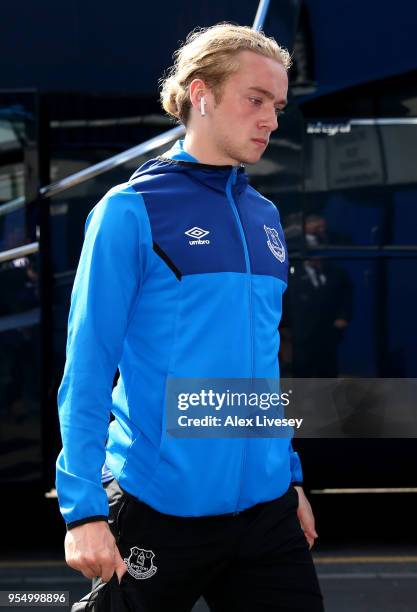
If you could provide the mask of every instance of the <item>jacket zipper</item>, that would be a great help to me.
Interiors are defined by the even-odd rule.
[[[252,297],[252,289],[251,268],[247,243],[242,223],[232,191],[232,187],[236,184],[237,178],[237,173],[238,169],[234,167],[227,182],[226,189],[226,195],[233,211],[240,234],[244,251],[247,279],[248,277],[249,301],[249,319],[250,341],[250,370],[251,380],[253,377],[254,364],[253,349],[253,342]],[[242,455],[241,470],[241,474],[239,492],[236,505],[236,511],[232,514],[236,515],[240,513],[238,510],[241,494],[244,470],[245,470],[246,456],[246,448],[247,444],[245,439]]]

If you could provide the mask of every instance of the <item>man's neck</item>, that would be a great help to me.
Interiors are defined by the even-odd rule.
[[[205,138],[203,134],[197,136],[195,132],[187,130],[184,140],[183,149],[188,153],[197,159],[200,163],[205,164],[222,166],[227,165],[239,166],[240,165],[237,161],[232,159],[218,151],[216,149],[209,138]]]

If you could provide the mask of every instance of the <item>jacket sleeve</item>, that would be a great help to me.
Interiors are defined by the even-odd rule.
[[[289,449],[290,453],[290,461],[291,477],[291,481],[293,485],[302,485],[303,481],[303,475],[301,463],[298,453],[293,449],[291,441],[290,443]]]
[[[142,275],[141,247],[143,228],[140,216],[145,214],[142,197],[126,184],[113,189],[98,203],[88,215],[83,246],[72,292],[68,328],[65,369],[58,393],[58,408],[63,448],[57,459],[56,485],[61,512],[69,528],[91,521],[108,519],[107,497],[101,483],[101,472],[105,459],[105,448],[112,404],[112,385],[121,355],[125,334],[134,305],[139,293]]]

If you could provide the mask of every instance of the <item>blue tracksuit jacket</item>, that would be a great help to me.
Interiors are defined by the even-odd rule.
[[[66,366],[58,394],[58,401],[63,447],[57,461],[57,489],[60,508],[66,522],[71,524],[108,516],[108,501],[100,479],[103,466],[107,467],[125,490],[162,513],[184,516],[198,516],[236,512],[285,493],[291,481],[302,481],[301,464],[288,438],[225,438],[183,439],[167,436],[164,426],[164,396],[167,377],[252,378],[278,378],[279,325],[283,292],[286,288],[288,263],[284,237],[276,207],[250,186],[243,168],[203,165],[184,151],[180,140],[164,157],[148,161],[124,184],[113,187],[91,211],[86,222],[85,238],[73,289],[69,319]],[[111,390],[117,366],[121,374],[116,387]],[[110,411],[115,417],[109,427]]]

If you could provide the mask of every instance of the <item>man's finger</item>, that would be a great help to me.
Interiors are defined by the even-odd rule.
[[[114,568],[113,566],[111,567],[102,568],[102,570],[101,577],[103,582],[109,582],[111,579],[114,573]]]
[[[123,560],[121,558],[121,562],[118,563],[115,570],[118,577],[119,583],[119,585],[123,576],[126,572],[127,571],[127,567]]]
[[[100,575],[100,566],[96,565],[97,564],[88,563],[78,557],[74,557],[66,556],[66,562],[68,566],[77,571],[79,571],[87,578],[93,578]]]
[[[127,567],[123,560],[116,566],[116,567],[115,571],[117,575],[119,583],[119,585],[122,579],[122,578],[127,571]]]
[[[116,566],[116,559],[111,557],[106,556],[103,560],[100,567],[100,576],[103,582],[109,582],[114,574]]]
[[[101,573],[101,568],[96,566],[93,567],[84,565],[83,567],[79,568],[79,570],[85,577],[89,579],[93,579],[97,577],[100,577]]]
[[[125,565],[124,568],[117,568],[116,571],[117,576],[119,584],[120,584],[123,577],[127,570]]]
[[[307,520],[303,521],[302,526],[303,530],[313,537],[318,537],[318,535],[315,528],[314,520]]]

